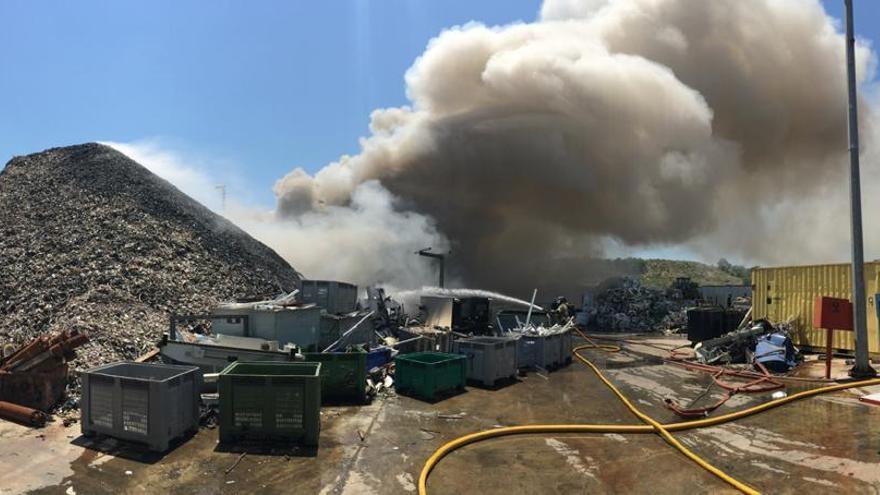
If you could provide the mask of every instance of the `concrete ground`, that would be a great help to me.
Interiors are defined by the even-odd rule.
[[[235,493],[301,493],[346,494],[415,492],[419,471],[432,452],[442,444],[461,435],[498,426],[544,423],[600,423],[639,424],[624,406],[586,367],[576,362],[568,367],[548,374],[533,372],[498,391],[471,387],[465,393],[431,404],[400,396],[383,397],[364,407],[324,407],[318,452],[231,452],[217,447],[217,430],[205,429],[161,457],[107,439],[93,443],[79,436],[79,425],[65,428],[57,423],[37,431],[0,420],[0,494],[31,492],[67,494],[140,493],[198,494]],[[880,493],[880,407],[863,404],[856,398],[869,390],[851,390],[803,400],[725,425],[674,434],[689,448],[739,480],[768,493]],[[536,435],[500,438],[468,446],[446,457],[432,473],[428,486],[430,494],[591,493],[736,493],[733,489],[694,464],[653,434],[598,434],[594,435]],[[702,393],[711,378],[662,363],[655,349],[630,345],[620,354],[584,351],[640,409],[663,423],[678,420],[662,403],[669,396],[685,404]],[[768,394],[736,396],[712,415],[718,415],[769,400]],[[821,373],[821,361],[806,364],[803,373]],[[672,338],[654,338],[652,342],[684,343]],[[714,391],[700,403],[719,395]]]

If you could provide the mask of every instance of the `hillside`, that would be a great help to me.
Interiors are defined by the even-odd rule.
[[[261,294],[275,294],[296,288],[301,276],[275,252],[113,148],[97,144],[84,144],[13,158],[0,174],[0,342],[19,344],[37,335],[73,328],[89,331],[93,341],[80,351],[79,366],[133,358],[151,347],[167,327],[169,312],[194,313],[207,311],[218,301]]]
[[[688,277],[700,285],[738,285],[744,283],[741,279],[715,266],[698,262],[660,259],[644,259],[642,264],[642,268],[638,277],[644,285],[652,287],[668,287],[676,277]]]

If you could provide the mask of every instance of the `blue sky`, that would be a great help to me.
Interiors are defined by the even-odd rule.
[[[354,0],[327,2],[269,1],[54,1],[2,0],[0,8],[0,164],[14,156],[51,147],[89,141],[128,142],[150,140],[199,160],[213,171],[246,178],[258,203],[272,204],[271,184],[297,165],[312,172],[342,154],[357,152],[358,138],[366,134],[371,109],[406,104],[403,75],[428,42],[444,28],[474,20],[492,25],[534,20],[540,7],[539,0]],[[876,43],[880,38],[880,1],[856,0],[858,33]],[[825,1],[832,15],[841,16],[843,0]]]
[[[126,142],[158,138],[163,145],[213,161],[247,175],[254,188],[261,188],[271,203],[271,184],[297,165],[313,171],[344,153],[356,153],[360,136],[366,135],[370,112],[375,108],[405,104],[403,74],[430,40],[445,27],[477,20],[494,25],[535,18],[541,2],[500,0],[386,1],[283,2],[175,1],[126,2],[111,1],[47,2],[4,0],[0,4],[0,71],[0,102],[0,161],[53,146],[96,140]]]

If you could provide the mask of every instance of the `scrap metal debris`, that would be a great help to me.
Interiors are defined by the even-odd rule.
[[[0,400],[26,408],[28,411],[11,408],[3,408],[6,417],[31,418],[24,421],[29,424],[41,425],[46,420],[33,412],[48,411],[63,398],[68,379],[68,362],[76,357],[75,350],[89,341],[88,333],[73,329],[51,336],[46,335],[38,337],[20,348],[5,355],[0,360]]]
[[[686,314],[684,310],[688,305],[692,305],[694,301],[685,299],[680,289],[660,289],[643,286],[638,279],[627,277],[606,281],[606,287],[595,296],[595,305],[588,310],[588,321],[590,326],[603,331],[658,331],[673,328],[683,328],[686,324]]]
[[[39,336],[70,330],[88,332],[92,343],[82,348],[72,366],[75,371],[115,361],[134,359],[153,347],[166,329],[169,311],[204,312],[222,300],[293,290],[301,279],[297,272],[275,252],[124,155],[108,146],[93,143],[53,149],[12,159],[0,173],[0,291],[0,344],[22,345]],[[71,382],[74,400],[78,381]]]
[[[704,364],[727,363],[759,363],[778,373],[786,372],[797,365],[801,358],[799,351],[793,345],[789,334],[787,325],[781,324],[775,326],[766,320],[758,320],[752,325],[732,331],[717,338],[703,341],[695,345],[694,349],[697,360]]]
[[[0,418],[11,420],[29,426],[40,427],[44,426],[47,420],[47,415],[41,411],[35,409],[4,401],[0,401]]]
[[[225,474],[227,475],[235,469],[243,459],[246,456],[247,452],[242,452],[237,459],[230,467],[225,470]]]

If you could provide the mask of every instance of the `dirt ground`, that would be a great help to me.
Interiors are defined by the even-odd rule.
[[[0,494],[24,493],[79,494],[153,493],[188,494],[263,493],[378,494],[415,492],[419,473],[425,460],[443,443],[464,434],[500,426],[546,423],[639,424],[635,418],[589,369],[578,363],[548,374],[533,372],[495,391],[470,386],[466,392],[432,404],[401,396],[380,397],[368,406],[323,407],[320,446],[316,451],[245,451],[219,447],[217,429],[204,429],[161,456],[111,439],[84,439],[77,425],[66,428],[56,422],[38,431],[0,420]],[[674,434],[689,448],[739,480],[768,493],[880,493],[880,407],[860,403],[857,396],[877,390],[847,390],[800,401],[727,424]],[[432,473],[428,486],[431,495],[468,493],[495,494],[526,493],[736,493],[733,489],[685,458],[654,434],[560,435],[511,436],[470,445],[447,456]],[[655,349],[629,345],[622,354],[584,351],[640,409],[663,423],[678,420],[662,403],[669,396],[685,404],[703,392],[711,378],[663,363]],[[719,415],[769,400],[769,393],[736,396],[712,415]],[[823,363],[815,361],[805,364],[803,373],[821,374]],[[674,338],[655,338],[650,341],[669,345],[684,343]],[[715,388],[702,402],[708,403],[721,394]]]

